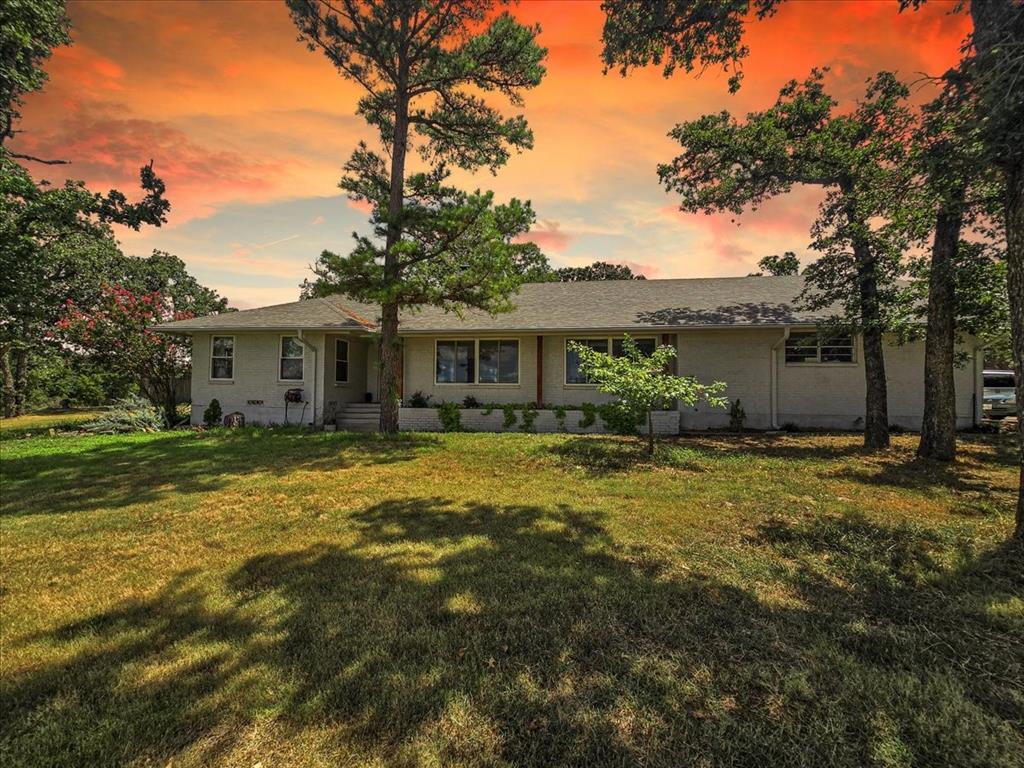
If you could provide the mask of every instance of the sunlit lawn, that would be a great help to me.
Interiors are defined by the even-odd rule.
[[[644,462],[633,443],[611,438],[515,435],[421,435],[395,440],[283,430],[16,439],[7,430],[2,445],[2,694],[0,766],[568,765],[721,766],[1024,766],[1024,553],[1003,543],[1011,527],[1015,466],[1008,440],[967,438],[962,462],[953,468],[915,462],[910,435],[879,459],[862,456],[856,435],[683,439],[662,447],[655,462]]]
[[[91,409],[50,409],[16,417],[0,419],[0,433],[9,436],[17,436],[47,432],[51,429],[58,430],[74,429],[89,421],[96,419],[101,413],[101,409],[97,408]]]

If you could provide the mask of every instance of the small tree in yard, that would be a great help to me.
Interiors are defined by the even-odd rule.
[[[657,347],[651,355],[645,355],[628,335],[624,338],[621,356],[598,352],[575,342],[570,342],[569,346],[579,357],[581,372],[602,392],[617,397],[623,407],[632,412],[646,414],[648,454],[653,454],[655,445],[652,411],[677,400],[686,406],[693,406],[702,399],[716,407],[726,407],[728,401],[720,394],[725,388],[725,382],[715,382],[705,386],[692,377],[678,376],[670,372],[670,365],[677,355],[674,347],[665,345]]]
[[[143,395],[158,407],[162,407],[167,425],[173,425],[176,417],[175,385],[177,380],[191,369],[188,347],[179,339],[149,330],[153,325],[192,317],[191,312],[173,312],[164,296],[158,292],[136,294],[122,287],[104,285],[99,301],[92,308],[82,309],[71,300],[67,302],[65,316],[58,322],[54,336],[59,341],[79,348],[107,370],[133,380],[138,384]]]

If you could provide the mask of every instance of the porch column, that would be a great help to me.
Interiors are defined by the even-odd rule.
[[[544,402],[543,397],[543,336],[537,334],[536,341],[536,402],[539,408]]]

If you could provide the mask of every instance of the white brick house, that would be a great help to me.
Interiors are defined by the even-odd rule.
[[[815,326],[829,315],[797,310],[795,298],[803,288],[802,278],[797,276],[527,284],[514,299],[514,310],[496,316],[472,310],[461,317],[433,308],[403,315],[399,326],[403,347],[402,397],[405,404],[415,391],[431,398],[431,404],[473,397],[481,403],[537,403],[569,407],[606,400],[580,376],[566,342],[576,339],[613,352],[626,333],[645,345],[670,344],[678,349],[677,371],[704,381],[725,381],[730,400],[741,399],[750,428],[770,429],[792,424],[805,428],[859,429],[863,422],[865,387],[859,338],[820,339]],[[156,329],[193,336],[192,421],[199,424],[210,399],[218,398],[224,413],[241,411],[249,422],[327,424],[356,404],[376,402],[379,396],[376,331],[378,308],[339,295],[170,323]],[[914,431],[920,427],[923,406],[924,344],[917,342],[900,346],[889,342],[885,350],[890,422]],[[973,338],[964,338],[959,346],[966,363],[955,371],[958,425],[966,428],[980,421],[982,352]],[[725,426],[728,413],[701,405],[669,417],[681,430]],[[434,416],[403,410],[403,427],[430,426]],[[286,404],[285,392],[300,389],[299,402]]]

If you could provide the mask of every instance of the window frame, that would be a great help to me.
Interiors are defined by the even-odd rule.
[[[850,341],[849,345],[850,351],[850,360],[822,360],[822,347],[844,347],[848,345],[822,344],[825,340],[818,331],[802,331],[795,332],[802,336],[811,335],[815,336],[815,359],[809,360],[791,361],[787,359],[790,339],[794,337],[792,333],[786,337],[786,343],[783,347],[783,361],[785,365],[797,367],[802,366],[856,366],[858,362],[856,334],[847,334]],[[805,348],[810,346],[805,344]]]
[[[305,369],[304,363],[305,346],[295,333],[279,334],[278,354],[277,358],[278,362],[277,368],[278,376],[278,382],[291,384],[298,383],[304,383]],[[299,379],[282,378],[282,364],[285,359],[298,359],[303,361],[302,374]],[[283,344],[286,338],[296,339],[302,351],[302,355],[298,357],[293,357],[285,358]]]
[[[607,345],[605,354],[614,354],[614,345],[616,341],[622,342],[627,334],[600,336],[565,336],[563,346],[563,387],[572,387],[596,388],[596,384],[585,382],[568,382],[568,356],[570,351],[569,342],[594,341],[604,340]],[[653,340],[655,351],[660,345],[657,335],[649,335],[635,336],[629,335],[634,341]]]
[[[348,338],[335,338],[334,363],[334,371],[335,375],[334,382],[337,385],[346,385],[350,383],[350,343]],[[338,343],[345,343],[345,355],[344,359],[346,376],[345,379],[338,379],[337,372],[339,359],[338,352]]]
[[[497,336],[473,337],[472,338],[434,337],[434,385],[441,387],[504,387],[508,388],[521,386],[522,350],[523,346],[521,337]],[[480,341],[515,342],[517,349],[516,382],[480,382]],[[437,364],[438,346],[442,343],[473,344],[472,358],[474,367],[472,380],[464,382],[447,382],[439,381],[437,377]]]
[[[211,334],[210,339],[210,363],[209,380],[215,382],[234,382],[234,368],[236,339],[234,335],[222,334]],[[214,370],[213,361],[216,359],[229,359],[231,362],[231,377],[218,377],[214,376]],[[215,339],[227,339],[231,339],[231,354],[228,358],[222,355],[214,355],[215,345]]]

